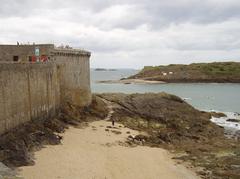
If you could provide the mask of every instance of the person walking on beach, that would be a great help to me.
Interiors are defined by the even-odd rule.
[[[112,119],[112,126],[114,126],[115,122],[113,118]]]

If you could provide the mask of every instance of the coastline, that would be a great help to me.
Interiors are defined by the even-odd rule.
[[[150,80],[138,79],[121,79],[119,80],[105,80],[97,81],[97,83],[113,84],[115,83],[130,84],[164,84],[167,82],[161,81],[154,81]]]
[[[239,113],[229,112],[222,112],[227,116],[222,116],[216,117],[212,116],[211,121],[219,126],[223,127],[225,131],[224,132],[226,137],[229,138],[236,138],[240,137],[240,117]],[[217,112],[219,112],[218,110]]]
[[[83,123],[75,123],[72,117],[63,120],[72,124],[68,130],[60,136],[62,145],[46,145],[38,151],[34,151],[34,161],[37,165],[20,167],[19,175],[29,179],[41,179],[44,172],[44,178],[48,179],[67,178],[69,177],[74,178],[95,178],[124,178],[157,178],[157,176],[164,176],[163,170],[165,173],[165,178],[171,176],[173,178],[194,178],[208,176],[238,176],[238,168],[225,168],[225,165],[230,166],[236,166],[239,159],[237,149],[239,145],[235,141],[226,139],[223,128],[217,126],[210,121],[210,116],[222,116],[225,114],[212,112],[210,113],[196,110],[179,97],[165,93],[130,94],[116,93],[96,94],[97,104],[90,114],[96,117],[104,111],[108,112],[98,121],[88,120]],[[147,165],[144,177],[140,174],[145,165]],[[116,121],[116,126],[112,128],[110,120]],[[119,170],[128,172],[120,174]],[[143,167],[130,168],[139,165]],[[129,171],[133,171],[132,175],[129,175]],[[83,124],[89,122],[87,127]],[[187,168],[184,164],[189,164]],[[173,174],[172,168],[176,173]],[[218,166],[214,165],[218,162]],[[78,117],[81,117],[81,112]],[[184,177],[182,171],[184,171]]]
[[[114,84],[118,83],[123,84],[175,84],[173,83],[178,84],[192,84],[190,83],[197,84],[240,84],[240,81],[233,81],[215,80],[205,80],[187,79],[181,80],[175,79],[171,79],[153,80],[141,78],[133,78],[135,79],[129,78],[125,78],[127,79],[113,80],[104,80],[94,81],[97,83],[110,84]]]

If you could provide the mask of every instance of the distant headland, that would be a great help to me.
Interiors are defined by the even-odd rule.
[[[99,68],[95,68],[94,71],[117,71],[117,69],[113,69]]]
[[[240,62],[215,62],[211,63],[193,63],[189,65],[177,64],[171,64],[167,66],[145,66],[138,74],[128,77],[128,80],[133,79],[131,80],[138,79],[149,81],[160,81],[170,83],[179,83],[177,82],[184,83],[200,82],[207,83],[240,83]]]

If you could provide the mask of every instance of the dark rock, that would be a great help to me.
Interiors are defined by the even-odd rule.
[[[134,136],[130,135],[128,137],[129,140],[134,140],[136,138]]]
[[[140,134],[138,135],[136,135],[135,138],[136,140],[141,141],[145,141],[149,138],[147,136]]]
[[[222,117],[226,117],[226,114],[218,112],[211,112],[211,116],[218,118]]]
[[[240,120],[238,119],[227,119],[228,122],[236,122],[240,123]]]
[[[163,93],[130,94],[130,95],[119,93],[121,94],[100,94],[99,96],[111,102],[114,106],[114,112],[112,117],[117,121],[130,128],[139,130],[149,134],[145,137],[140,135],[135,137],[131,136],[128,137],[128,143],[131,145],[135,144],[140,145],[148,145],[151,147],[161,147],[173,150],[187,153],[188,155],[180,158],[182,159],[180,160],[189,161],[195,166],[205,168],[210,174],[203,177],[207,178],[231,178],[233,176],[236,178],[240,178],[238,166],[240,160],[240,156],[238,150],[240,147],[239,141],[231,139],[227,139],[224,135],[224,129],[211,122],[210,119],[212,115],[219,117],[226,116],[222,113],[209,113],[197,110],[181,99],[176,96]],[[234,153],[237,155],[227,155],[224,153]]]

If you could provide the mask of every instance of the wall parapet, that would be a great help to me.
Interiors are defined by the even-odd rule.
[[[51,53],[53,54],[51,55],[58,56],[86,56],[90,57],[91,56],[91,52],[85,51],[86,50],[73,49],[57,48],[55,48]]]

